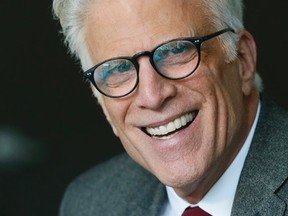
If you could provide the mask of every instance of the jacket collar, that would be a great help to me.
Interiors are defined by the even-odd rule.
[[[288,169],[287,145],[288,139],[287,133],[288,121],[288,117],[287,112],[284,111],[266,97],[262,97],[262,108],[260,114],[259,120],[252,143],[241,174],[232,210],[232,215],[238,215],[277,216],[284,215],[286,205],[283,198],[281,198],[282,186],[287,179]]]

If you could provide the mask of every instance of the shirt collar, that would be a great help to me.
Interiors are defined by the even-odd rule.
[[[233,202],[241,172],[252,141],[258,119],[261,106],[261,104],[259,100],[256,116],[248,136],[245,142],[240,151],[235,158],[228,168],[220,178],[214,185],[197,205],[210,214],[214,216],[230,216],[232,208]],[[181,215],[185,209],[189,206],[193,206],[178,196],[175,192],[173,188],[166,186],[168,197],[169,202],[165,210],[171,213],[168,215]]]

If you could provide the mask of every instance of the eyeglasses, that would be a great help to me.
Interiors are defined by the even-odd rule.
[[[149,56],[151,64],[157,73],[163,77],[172,80],[184,79],[193,73],[198,67],[200,63],[200,47],[203,42],[227,32],[234,32],[234,30],[230,28],[226,28],[211,34],[200,37],[187,37],[174,39],[159,45],[150,51],[145,51],[138,53],[131,57],[118,57],[106,60],[96,65],[83,73],[84,78],[89,79],[99,92],[106,96],[114,98],[118,98],[126,96],[132,92],[137,86],[139,82],[139,64],[136,60],[142,56]]]

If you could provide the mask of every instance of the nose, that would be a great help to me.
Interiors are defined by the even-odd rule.
[[[169,100],[175,96],[177,92],[175,81],[167,79],[158,74],[153,67],[150,62],[148,56],[142,56],[138,58],[139,70],[139,83],[136,92],[136,97],[135,102],[137,106],[143,109],[151,109],[156,110],[158,109]]]

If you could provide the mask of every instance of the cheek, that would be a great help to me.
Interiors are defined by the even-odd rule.
[[[204,72],[206,80],[204,85],[206,89],[206,97],[214,98],[214,102],[218,104],[219,108],[226,108],[229,112],[222,114],[227,115],[231,114],[239,109],[243,101],[242,82],[241,78],[239,74],[239,66],[236,61],[228,64],[222,61],[217,64],[216,68],[207,66],[206,67]]]
[[[117,99],[103,98],[102,104],[102,108],[107,120],[111,126],[115,135],[118,136],[121,134],[121,131],[125,130],[125,117],[127,113],[128,107],[127,103],[124,103],[124,101],[117,101]]]
[[[206,116],[203,118],[206,122],[208,128],[214,125],[218,135],[221,140],[225,140],[226,132],[228,127],[233,127],[238,124],[239,118],[241,118],[241,108],[243,105],[243,95],[241,89],[241,80],[237,71],[237,64],[217,64],[219,65],[216,69],[205,65],[201,67],[201,71],[197,76],[197,91],[201,94],[205,101],[203,108],[207,111]]]

